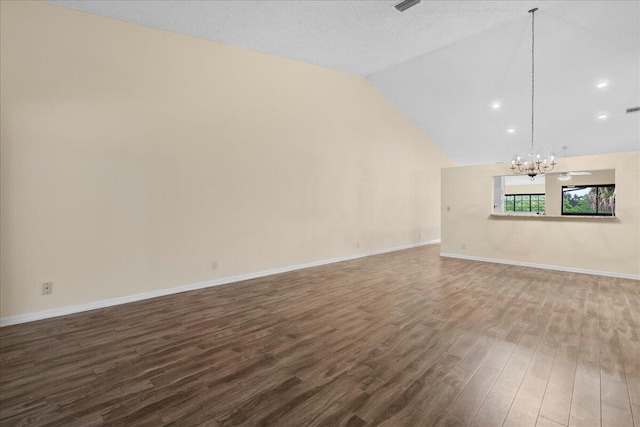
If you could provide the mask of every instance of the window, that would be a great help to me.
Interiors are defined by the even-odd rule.
[[[562,186],[562,215],[588,215],[615,216],[615,184],[607,185],[571,186]]]
[[[504,212],[528,212],[543,213],[545,210],[545,194],[505,194]]]

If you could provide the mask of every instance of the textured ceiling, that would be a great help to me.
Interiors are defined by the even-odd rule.
[[[486,31],[518,17],[534,2],[494,1],[424,1],[402,14],[392,7],[401,0],[339,0],[249,1],[245,0],[227,1],[166,1],[53,0],[48,2],[96,14],[203,38],[245,48],[366,75]]]
[[[564,145],[569,156],[640,150],[640,113],[625,114],[625,109],[640,104],[640,28],[639,2],[589,2],[542,3],[536,15],[535,142],[536,151],[562,156]],[[418,126],[460,164],[467,164],[509,161],[516,155],[524,156],[530,151],[531,121],[531,15],[524,9],[518,17],[475,36],[372,74],[368,77]],[[610,84],[600,90],[595,86],[604,79]],[[501,108],[495,111],[490,105],[495,101],[501,102]],[[608,114],[605,120],[596,117],[603,113]]]
[[[47,1],[63,6],[263,52],[365,75],[444,151],[461,164],[507,161],[515,154],[525,154],[529,151],[530,136],[530,8],[539,7],[536,17],[536,147],[559,155],[566,145],[569,156],[640,149],[640,113],[625,115],[624,109],[640,104],[640,3],[635,1],[447,1],[425,0],[401,14],[392,7],[399,1],[367,1],[357,0],[323,1]],[[610,86],[598,91],[594,86],[602,79],[610,80]],[[503,106],[495,111],[489,105],[497,99]],[[608,119],[599,120],[595,117],[602,112],[608,113]],[[507,128],[515,128],[515,133],[507,134]]]

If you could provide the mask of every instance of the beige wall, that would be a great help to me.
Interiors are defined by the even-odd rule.
[[[440,167],[454,165],[447,157],[363,77],[44,4],[28,2],[1,2],[1,173],[2,231],[1,318],[173,287],[440,238]],[[54,281],[54,295],[40,296],[42,282]]]
[[[605,169],[615,169],[616,199],[616,219],[558,219],[533,217],[511,218],[491,218],[492,204],[493,177],[510,173],[507,164],[492,164],[442,169],[442,253],[447,254],[504,260],[629,275],[640,275],[640,152],[630,152],[559,159],[557,172]]]
[[[545,184],[536,184],[534,185],[506,185],[504,190],[504,194],[545,194]]]

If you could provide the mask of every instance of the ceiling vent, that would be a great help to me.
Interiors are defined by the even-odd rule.
[[[394,6],[398,11],[403,12],[411,7],[415,6],[416,4],[420,3],[421,0],[406,0]]]
[[[627,115],[628,113],[639,112],[640,110],[640,106],[638,107],[627,108],[626,111]]]

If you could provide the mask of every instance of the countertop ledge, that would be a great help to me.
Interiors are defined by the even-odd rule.
[[[599,220],[610,221],[619,221],[619,218],[615,216],[600,216],[578,215],[541,215],[519,214],[499,214],[493,213],[488,217],[498,219],[504,219],[502,218],[513,219],[515,218],[520,219],[551,219],[574,220],[582,220],[587,219],[601,221]]]

